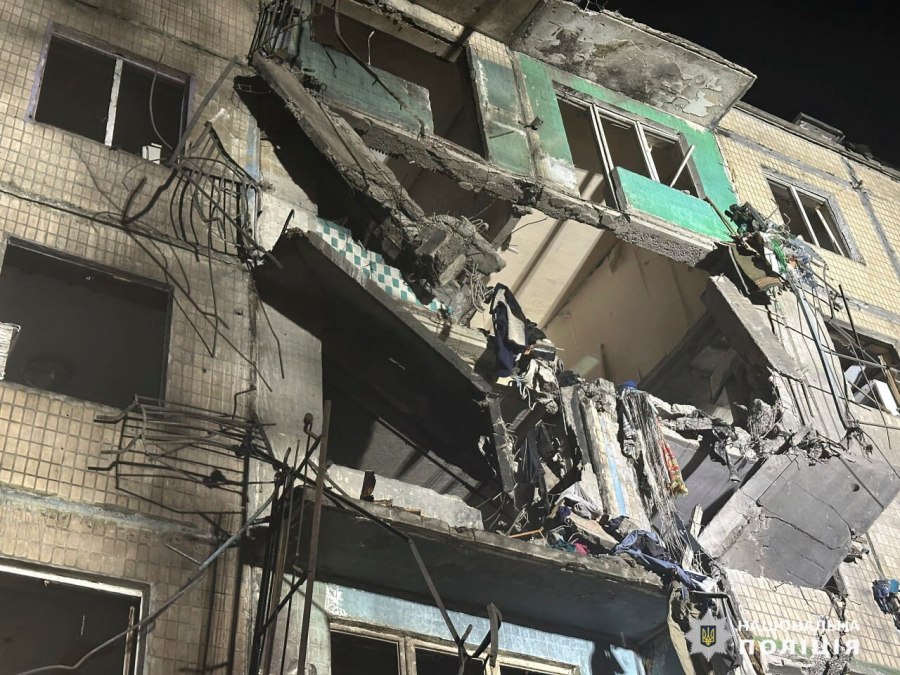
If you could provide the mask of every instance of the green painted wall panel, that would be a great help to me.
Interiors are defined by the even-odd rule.
[[[474,89],[483,125],[488,161],[516,173],[526,175],[531,174],[532,161],[530,148],[523,124],[516,77],[511,65],[502,64],[478,54],[478,50],[469,48],[469,60],[474,82]]]
[[[659,218],[698,233],[721,239],[729,238],[727,229],[711,205],[705,201],[622,168],[615,168],[627,207]]]
[[[299,65],[303,72],[325,84],[324,96],[354,109],[394,124],[417,134],[423,131],[433,134],[433,121],[429,92],[426,88],[373,67],[373,69],[388,88],[402,101],[402,105],[357,62],[350,56],[313,42],[305,30],[301,37],[299,51]]]
[[[521,54],[517,56],[524,72],[532,74],[532,81],[536,86],[547,87],[546,82],[567,87],[613,107],[659,124],[683,135],[688,143],[695,146],[692,158],[706,195],[723,211],[736,202],[737,198],[726,173],[724,161],[714,136],[709,130],[701,128],[675,116],[634,100],[594,83]],[[690,219],[681,222],[669,219],[674,224],[722,239],[727,239],[727,232],[721,221],[714,227],[707,221],[707,231],[696,228],[701,227]],[[545,152],[552,157],[559,157],[558,138],[551,138]],[[525,89],[530,99],[547,97],[540,93],[532,94],[530,87]],[[673,210],[670,216],[687,215],[687,211]],[[542,78],[537,74],[543,70],[547,77]],[[665,191],[681,194],[660,185]],[[541,78],[545,84],[539,84]]]
[[[567,162],[570,167],[573,161],[551,77],[547,69],[539,62],[519,54],[518,56],[528,98],[534,114],[543,121],[536,133],[542,153],[556,160]]]

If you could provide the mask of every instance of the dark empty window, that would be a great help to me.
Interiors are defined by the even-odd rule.
[[[0,269],[0,322],[15,324],[21,327],[6,366],[6,380],[78,398],[118,407],[127,406],[136,395],[158,397],[162,395],[166,358],[170,296],[167,290],[153,285],[125,279],[109,272],[10,243]]]
[[[165,159],[178,141],[183,127],[186,110],[187,78],[174,76],[150,65],[140,64],[108,51],[101,50],[71,39],[53,34],[48,47],[34,119],[153,160]]]
[[[458,675],[459,663],[459,657],[455,654],[419,648],[415,650],[416,670],[417,675]],[[485,671],[484,662],[479,660],[468,660],[462,675],[484,675]]]
[[[833,211],[825,198],[819,197],[788,183],[769,179],[769,186],[784,224],[793,235],[815,245],[833,252],[849,257],[849,248],[837,224]]]
[[[399,675],[400,671],[399,661],[400,657],[399,646],[396,642],[331,631],[331,675]]]
[[[67,583],[67,579],[54,576],[24,575],[0,570],[0,606],[6,609],[0,613],[0,673],[15,673],[52,664],[74,664],[92,649],[140,620],[141,598],[139,594],[121,593]],[[111,673],[133,674],[136,670],[137,652],[135,640],[119,640],[90,658],[76,672],[80,675],[107,675]]]
[[[686,153],[678,139],[639,121],[612,114],[595,106],[576,103],[560,98],[558,102],[579,183],[580,194],[585,199],[613,207],[617,206],[612,180],[612,169],[619,167],[695,196],[698,192],[690,168],[690,150]]]

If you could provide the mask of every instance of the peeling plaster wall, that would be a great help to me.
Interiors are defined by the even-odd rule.
[[[551,0],[543,4],[521,36],[511,44],[513,48],[632,98],[703,125],[710,126],[742,95],[754,80],[752,74],[712,53],[688,42],[653,30],[614,13],[584,11],[563,0]]]
[[[663,257],[620,242],[584,284],[581,289],[547,326],[547,334],[559,348],[566,366],[589,378],[603,377],[619,384],[628,378],[639,382],[681,339],[705,311],[700,296],[706,284],[706,275],[701,271],[674,263]]]

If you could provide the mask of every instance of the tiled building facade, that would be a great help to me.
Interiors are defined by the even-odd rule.
[[[439,453],[424,470],[410,451],[438,414],[427,390],[455,415],[456,399],[479,398],[478,411],[438,428],[438,435],[480,419],[499,390],[480,364],[492,318],[477,297],[489,283],[508,284],[578,375],[608,383],[632,379],[675,404],[688,387],[669,372],[686,347],[700,338],[709,273],[702,263],[730,233],[719,211],[744,202],[780,221],[771,182],[793,186],[828,203],[847,255],[819,249],[831,284],[845,289],[856,329],[896,355],[900,274],[900,184],[896,172],[820,136],[735,103],[753,75],[718,57],[610,14],[585,13],[562,1],[523,3],[502,20],[480,18],[430,2],[270,3],[267,7],[294,5],[286,29],[304,28],[282,52],[269,45],[248,58],[261,10],[256,1],[142,3],[6,0],[0,23],[4,48],[0,80],[0,295],[10,249],[75,265],[89,286],[94,275],[167,293],[162,355],[103,340],[75,352],[72,364],[41,360],[29,371],[15,370],[12,355],[31,339],[23,324],[0,388],[0,598],[20,580],[64,593],[85,587],[105,598],[137,598],[138,608],[120,628],[145,620],[175,595],[177,601],[124,646],[127,673],[218,672],[301,672],[342,675],[335,634],[396,644],[396,673],[424,672],[429,653],[455,656],[457,647],[407,551],[386,545],[335,506],[322,527],[330,534],[306,636],[302,636],[304,588],[273,622],[273,644],[260,646],[259,591],[266,587],[261,540],[242,530],[241,547],[229,545],[245,516],[260,506],[305,442],[304,412],[320,431],[323,399],[341,411],[363,406],[348,390],[346,370],[359,377],[361,398],[384,396],[381,382],[403,382],[361,437],[351,416],[338,418],[329,477],[335,490],[355,498],[367,470],[380,475],[372,513],[427,545],[426,562],[449,595],[452,624],[476,626],[468,643],[492,632],[481,594],[493,589],[513,607],[499,637],[499,673],[682,673],[665,636],[667,591],[656,577],[613,556],[581,559],[529,534],[495,526],[507,498],[481,497],[487,486],[512,495],[499,467],[488,479],[479,473],[496,440],[461,450],[457,465]],[[134,393],[264,424],[274,459],[248,468],[240,495],[204,466],[188,480],[143,475],[127,492],[108,468],[121,456],[119,425],[104,421],[126,408],[58,392],[84,369],[114,371],[134,361],[158,374],[160,390]],[[111,103],[101,141],[37,119],[52,41],[62,39],[115,60],[114,92],[130,63],[153,88],[176,78],[185,92],[178,129],[191,128],[183,164],[165,164],[178,139],[147,136],[146,152],[165,155],[156,163],[121,148]],[[868,555],[839,567],[849,596],[846,618],[859,624],[859,652],[849,672],[890,673],[900,670],[895,627],[871,599],[871,582],[900,570],[900,507],[892,500],[867,532]],[[744,621],[807,620],[833,611],[827,592],[735,570],[729,581]],[[621,449],[614,402],[596,413],[605,455],[584,471],[598,500],[615,498],[645,527],[636,471]],[[210,127],[221,144],[213,161],[246,180],[247,213],[216,205],[191,154]],[[583,54],[592,21],[602,42],[627,34],[645,42],[647,66],[625,83]],[[900,465],[897,417],[866,405],[852,405],[887,464]],[[0,624],[16,648],[13,673],[44,665],[44,655],[71,664],[94,645],[84,639],[73,652],[41,654],[28,631]],[[425,74],[418,85],[391,71],[426,54],[460,66],[462,85]],[[400,352],[435,366],[420,389],[378,359],[407,370],[376,337],[394,329]],[[717,75],[723,86],[696,90],[652,70],[656,58]],[[403,237],[443,213],[466,217],[474,231],[423,229],[413,255]],[[354,21],[378,34],[367,64],[350,56]],[[435,232],[463,247],[466,269],[439,244],[423,254]],[[486,258],[483,247],[499,248],[506,269],[468,270]],[[531,605],[515,598],[526,583],[546,588]],[[548,47],[547,27],[561,20],[570,32]],[[194,584],[197,566],[225,543],[226,549]],[[460,87],[458,108],[441,102],[441,88]],[[638,147],[611,139],[621,129],[637,134]],[[466,373],[443,394],[447,367]],[[228,228],[236,222],[256,238],[252,245]],[[686,104],[655,91],[677,85]],[[770,660],[770,672],[793,672],[793,665]],[[458,469],[465,479],[447,488],[445,474]],[[221,470],[240,473],[240,461],[227,459]],[[287,590],[298,577],[279,567]],[[98,314],[83,314],[84,324],[103,325]],[[185,191],[166,190],[176,173]],[[73,109],[88,104],[71,91]],[[561,607],[540,606],[558,594]],[[759,631],[756,638],[791,639]],[[78,307],[49,308],[62,316]]]

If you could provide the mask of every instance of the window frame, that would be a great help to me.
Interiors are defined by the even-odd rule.
[[[556,99],[587,111],[590,118],[597,150],[606,173],[611,184],[611,190],[615,204],[606,206],[621,211],[625,202],[617,176],[613,171],[616,167],[613,161],[601,120],[605,117],[613,121],[631,126],[636,138],[644,164],[651,180],[676,190],[673,184],[687,172],[696,193],[695,198],[705,199],[706,195],[693,156],[696,147],[689,143],[683,134],[654,122],[638,116],[626,114],[599,101],[587,99],[584,95],[564,87],[555,87]],[[657,168],[646,136],[647,132],[677,144],[683,156],[680,169],[669,183],[665,183],[660,180]]]
[[[840,369],[840,379],[844,387],[844,397],[846,401],[860,407],[890,415],[891,413],[880,404],[874,391],[865,392],[847,380],[843,360],[860,367],[861,371],[857,379],[863,374],[867,381],[879,381],[885,384],[896,406],[900,409],[900,398],[897,391],[900,387],[900,346],[895,341],[880,335],[856,328],[851,324],[836,318],[827,318],[825,321],[830,338],[834,346],[834,350],[831,354]],[[841,333],[851,336],[858,335],[865,362],[861,362],[858,357],[841,353],[841,348],[852,349],[848,344],[848,339],[841,337]],[[880,368],[884,375],[883,379],[876,376],[871,377],[865,372],[873,368]],[[856,400],[856,394],[862,394],[873,400],[874,404]],[[887,352],[889,359],[882,354],[870,351],[873,347],[882,352]]]
[[[135,598],[140,602],[135,624],[146,618],[149,600],[149,589],[143,584],[133,583],[120,579],[115,580],[84,572],[78,572],[19,561],[0,557],[0,573],[31,578],[62,585],[89,589],[95,591]],[[135,634],[134,652],[134,669],[127,675],[141,675],[144,671],[146,641],[142,631],[138,630]]]
[[[156,164],[160,163],[124,149],[113,147],[112,142],[115,126],[119,87],[121,83],[121,75],[125,61],[135,67],[157,73],[157,76],[184,85],[184,93],[180,113],[179,142],[186,131],[189,118],[190,104],[193,99],[196,81],[194,76],[133,52],[112,45],[87,34],[50,20],[43,41],[26,112],[25,119],[30,123],[60,131],[102,145],[107,148]],[[115,61],[113,85],[110,94],[107,122],[104,140],[98,140],[55,125],[37,120],[36,115],[44,80],[50,46],[54,38],[75,43],[87,49],[109,56]]]
[[[160,390],[157,398],[165,399],[168,386],[169,364],[171,351],[174,309],[174,289],[167,284],[123,270],[89,259],[76,256],[64,251],[52,248],[27,240],[3,234],[0,238],[0,273],[2,271],[8,248],[12,246],[21,248],[34,253],[54,258],[68,264],[76,265],[109,275],[123,282],[140,284],[164,292],[167,296],[164,336],[162,352],[159,356],[160,360]],[[59,393],[3,379],[0,386],[15,386],[55,396],[61,396],[84,405],[98,406],[105,409],[120,410],[120,408],[71,395]]]
[[[852,260],[863,262],[860,255],[833,196],[789,177],[764,169],[764,175],[770,195],[776,206],[776,210],[782,221],[783,226],[790,232],[791,225],[785,222],[773,190],[773,184],[788,191],[794,206],[800,213],[803,220],[803,226],[809,239],[803,241],[819,249]],[[801,199],[801,195],[821,203],[816,210],[822,225],[829,236],[833,249],[821,246],[810,221],[810,217]],[[827,208],[833,224],[834,231],[818,210],[823,206]]]
[[[329,623],[329,646],[331,633],[336,632],[371,639],[393,642],[397,644],[400,661],[399,675],[419,675],[416,670],[415,649],[424,649],[456,656],[458,652],[455,643],[437,638],[405,632],[395,629],[378,627],[354,622],[350,620],[339,620],[331,619]],[[487,659],[483,658],[485,665],[485,675],[502,675],[502,666],[507,665],[515,668],[532,670],[543,675],[581,675],[581,668],[576,665],[546,660],[538,657],[512,653],[505,650],[499,650],[497,666],[491,669]],[[471,649],[475,649],[478,645],[466,644]]]

